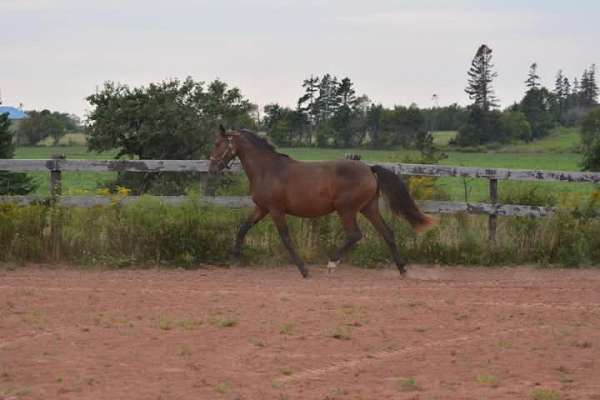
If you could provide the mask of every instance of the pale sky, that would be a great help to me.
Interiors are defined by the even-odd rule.
[[[431,95],[437,92],[441,105],[469,102],[464,90],[470,61],[480,43],[487,43],[494,51],[494,60],[499,77],[495,83],[496,94],[504,107],[521,97],[529,65],[536,60],[544,84],[552,86],[557,71],[562,68],[569,77],[579,76],[592,63],[600,64],[600,0],[504,0],[500,1],[438,0],[224,0],[170,1],[125,0],[0,0],[0,89],[4,105],[24,104],[25,109],[48,109],[84,115],[88,106],[84,98],[108,80],[136,86],[174,77],[208,81],[219,78],[240,89],[247,98],[261,106],[273,102],[293,107],[302,92],[301,83],[304,78],[329,72],[340,77],[348,76],[354,81],[357,92],[385,105],[417,103],[421,106],[432,106]]]

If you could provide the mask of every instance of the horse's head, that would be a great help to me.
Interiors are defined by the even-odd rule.
[[[210,156],[209,172],[212,173],[218,172],[230,167],[230,162],[237,157],[237,147],[233,140],[235,136],[240,134],[236,132],[227,132],[224,127],[220,124],[220,131],[215,141],[213,149]]]

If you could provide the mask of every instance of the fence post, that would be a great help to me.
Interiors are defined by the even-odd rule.
[[[489,234],[489,240],[495,243],[496,237],[497,219],[497,215],[494,214],[489,216],[488,224]],[[498,180],[493,178],[489,180],[490,201],[492,205],[496,205],[498,200],[497,195],[497,188]]]
[[[62,213],[59,206],[62,193],[62,175],[58,161],[67,158],[63,155],[53,155],[52,158],[53,159],[52,166],[50,173],[50,185],[51,207],[51,236],[52,258],[55,262],[60,260],[60,256],[62,233],[61,224],[62,226]]]

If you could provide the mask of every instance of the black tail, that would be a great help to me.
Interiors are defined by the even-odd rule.
[[[386,197],[393,212],[398,215],[402,215],[411,225],[415,230],[420,231],[430,226],[433,222],[431,218],[420,211],[417,205],[411,196],[405,184],[396,174],[381,166],[376,165],[370,168],[376,175],[379,187]]]

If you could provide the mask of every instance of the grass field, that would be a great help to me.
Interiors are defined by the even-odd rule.
[[[433,137],[434,139],[433,141],[435,145],[440,146],[447,146],[450,140],[455,138],[457,134],[457,131],[438,131],[433,133]]]
[[[560,129],[548,137],[528,144],[512,144],[487,152],[463,152],[447,150],[446,144],[457,133],[452,131],[435,132],[435,142],[439,144],[448,156],[441,164],[457,166],[502,168],[576,171],[580,169],[579,164],[582,156],[576,152],[579,145],[579,136],[576,129]],[[411,150],[332,149],[316,148],[282,148],[278,150],[298,160],[324,160],[343,159],[346,153],[360,153],[364,161],[401,162],[419,157],[418,152]],[[69,146],[42,146],[17,148],[16,158],[27,159],[40,159],[49,158],[56,154],[61,154],[70,159],[112,159],[117,152],[96,153],[87,151],[84,144]],[[467,187],[468,201],[482,201],[488,198],[488,185],[485,180],[471,179],[466,182],[462,179],[452,178],[443,178],[439,180],[441,186],[453,200],[465,200],[465,183]],[[65,194],[75,194],[95,191],[102,182],[113,178],[115,174],[103,173],[64,173]],[[537,185],[540,190],[559,193],[570,192],[591,193],[595,187],[589,184],[543,183],[536,184],[520,182],[500,182],[500,189]],[[48,194],[48,180],[47,173],[32,174],[39,185],[38,194]],[[68,143],[85,141],[82,135],[74,134],[64,140]]]

